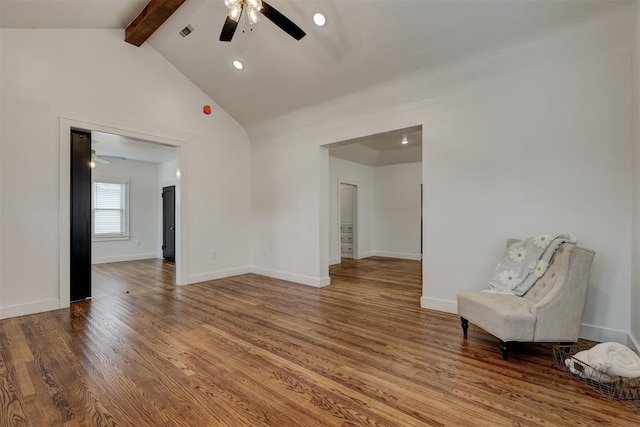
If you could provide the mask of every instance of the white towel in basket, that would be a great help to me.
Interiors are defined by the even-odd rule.
[[[602,383],[608,383],[612,382],[612,378],[605,374],[598,368],[596,368],[590,363],[589,350],[583,350],[570,357],[565,359],[565,365],[569,368],[570,372],[581,377],[582,378]]]
[[[629,378],[635,378],[640,377],[640,357],[625,345],[613,342],[608,342],[599,344],[588,350],[588,364],[593,368],[612,376],[617,376]]]

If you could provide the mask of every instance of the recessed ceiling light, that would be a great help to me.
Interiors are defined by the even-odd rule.
[[[324,26],[326,23],[326,19],[324,15],[322,13],[318,12],[313,15],[313,21],[315,24],[316,25],[320,27]]]
[[[241,70],[245,67],[244,66],[242,62],[238,60],[234,60],[233,63],[233,65],[236,69]]]
[[[405,145],[409,143],[408,139],[407,139],[406,135],[404,136],[403,137],[401,141],[401,144]]]

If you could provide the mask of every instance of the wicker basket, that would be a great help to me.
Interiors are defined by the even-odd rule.
[[[609,399],[618,400],[640,399],[640,377],[632,378],[608,375],[573,357],[576,354],[581,351],[590,349],[593,345],[581,344],[567,345],[554,346],[553,350],[555,367],[560,370],[570,373],[574,378],[587,385]]]

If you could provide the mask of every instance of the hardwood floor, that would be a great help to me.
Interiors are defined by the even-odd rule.
[[[596,425],[639,426],[640,401],[610,401],[552,367],[551,346],[517,345],[508,361],[502,361],[496,339],[471,324],[468,340],[463,340],[458,316],[420,309],[421,283],[420,262],[373,258],[360,261],[347,260],[331,268],[332,286],[317,289],[251,274],[177,288],[173,286],[173,266],[156,259],[98,266],[94,270],[94,299],[61,310],[0,321],[0,426],[48,425],[339,426],[382,425],[390,426],[441,425],[463,426],[544,425]]]

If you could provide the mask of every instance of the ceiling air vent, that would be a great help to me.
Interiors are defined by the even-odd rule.
[[[181,30],[180,30],[179,34],[183,37],[186,37],[192,33],[196,29],[190,24],[188,24],[188,25]]]

